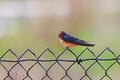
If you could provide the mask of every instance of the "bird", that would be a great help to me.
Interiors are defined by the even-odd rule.
[[[68,34],[63,31],[60,31],[58,35],[59,40],[62,45],[67,48],[77,46],[84,46],[91,47],[96,45],[94,44],[90,44],[86,42],[88,41],[81,40],[78,38],[72,36]]]

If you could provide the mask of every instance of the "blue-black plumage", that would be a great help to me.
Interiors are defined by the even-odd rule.
[[[60,33],[58,35],[60,41],[62,45],[66,47],[70,47],[78,45],[85,46],[95,46],[95,44],[90,44],[83,40],[81,40],[78,38],[76,38],[68,34],[63,31],[60,31]],[[68,45],[67,46],[67,44],[68,44]],[[70,44],[71,44],[71,45],[70,46]]]

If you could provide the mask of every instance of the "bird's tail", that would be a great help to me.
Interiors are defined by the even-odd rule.
[[[79,45],[85,46],[89,46],[90,47],[95,46],[95,44],[84,43]]]
[[[91,46],[91,47],[96,45],[94,44],[83,44],[86,46]]]
[[[95,44],[91,44],[86,42],[87,41],[82,40],[78,40],[77,42],[76,40],[76,44],[83,46],[87,46],[90,47],[95,46]]]

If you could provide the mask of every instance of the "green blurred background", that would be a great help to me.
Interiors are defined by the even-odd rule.
[[[96,46],[90,49],[94,51],[96,55],[100,53],[105,47],[110,47],[115,53],[117,55],[119,54],[119,50],[120,44],[119,46],[120,36],[119,38],[120,30],[120,26],[119,28],[120,22],[120,5],[119,7],[120,1],[118,0],[0,0],[0,48],[1,52],[1,56],[3,51],[4,53],[9,47],[17,53],[21,53],[23,52],[28,48],[29,48],[36,52],[36,53],[41,51],[48,47],[52,49],[57,55],[57,52],[60,52],[65,48],[59,44],[58,37],[58,33],[60,30],[64,30],[66,32],[79,38],[90,42],[96,44]],[[74,50],[73,51],[77,52],[78,55],[81,50],[85,49],[85,47],[75,47],[70,49]]]
[[[54,48],[57,46],[61,47],[58,42],[58,38],[57,35],[60,30],[63,30],[70,34],[80,38],[92,42],[90,43],[95,43],[97,48],[99,48],[109,46],[113,48],[118,48],[120,44],[118,44],[120,39],[119,35],[120,31],[119,23],[120,13],[119,3],[120,1],[116,0],[105,0],[107,1],[101,0],[91,0],[93,1],[85,0],[78,0],[74,1],[70,0],[54,0],[50,1],[48,0],[17,0],[1,0],[0,3],[0,47],[3,48],[19,48],[23,49],[30,48],[41,48],[50,47]]]

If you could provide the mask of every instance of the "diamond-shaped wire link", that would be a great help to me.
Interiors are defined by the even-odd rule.
[[[120,66],[120,55],[116,56],[116,55],[111,49],[107,47],[102,52],[97,55],[89,48],[84,49],[83,51],[79,52],[79,55],[77,56],[78,53],[73,52],[72,49],[67,48],[63,50],[60,54],[58,53],[55,54],[51,49],[47,48],[41,53],[37,57],[36,54],[30,49],[28,49],[21,54],[21,56],[19,56],[15,55],[20,53],[16,53],[10,49],[7,50],[4,54],[0,56],[0,73],[4,73],[2,75],[4,74],[4,76],[0,76],[0,79],[7,80],[57,80],[79,80],[97,80],[94,77],[100,74],[99,80],[103,80],[107,79],[108,80],[113,80],[113,76],[110,76],[111,68],[115,67],[115,65]],[[102,72],[97,72],[96,68],[101,69],[97,71],[101,71]],[[119,80],[120,77],[118,76],[119,77],[115,80]],[[93,73],[97,73],[93,75],[92,75]],[[57,57],[56,54],[59,54]],[[58,76],[56,75],[59,74]],[[5,72],[2,72],[3,71]]]
[[[108,58],[110,57],[103,59],[101,59],[97,62],[101,67],[104,71],[105,73],[101,79],[104,79],[106,77],[111,80],[113,79],[109,76],[108,71],[116,62],[116,56],[117,57],[113,51],[109,48],[108,47],[102,51],[97,57],[98,60],[100,56],[101,58],[101,56],[106,54],[103,54],[107,51],[110,53],[107,55],[112,55],[112,58]],[[103,66],[105,65],[101,65],[103,64],[99,62],[102,60],[103,61],[108,61],[106,62],[111,61],[115,60],[115,61],[108,66],[107,69]]]

